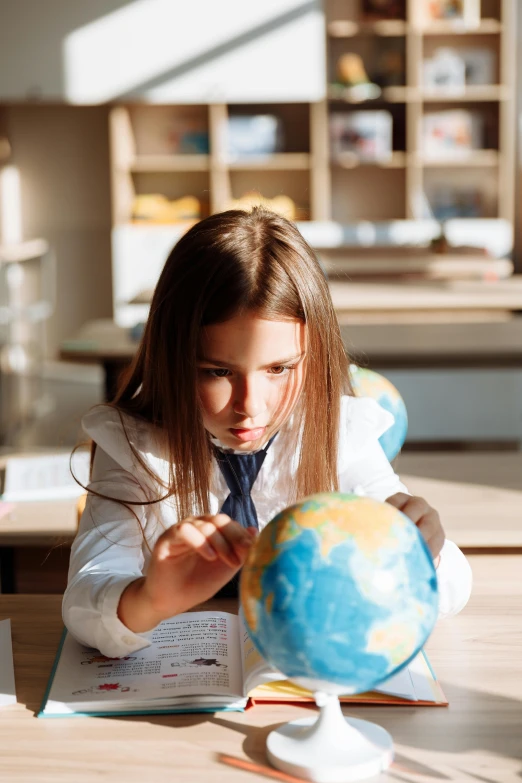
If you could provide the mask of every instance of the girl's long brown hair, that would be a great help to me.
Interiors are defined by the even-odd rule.
[[[325,276],[312,250],[292,223],[262,208],[255,208],[250,212],[234,210],[213,215],[192,227],[177,243],[168,257],[156,287],[143,337],[133,363],[123,378],[112,407],[152,424],[162,435],[170,468],[169,482],[161,484],[167,492],[160,499],[170,495],[176,504],[179,520],[193,514],[208,513],[212,447],[203,423],[197,389],[197,359],[201,330],[206,325],[224,322],[240,312],[251,312],[267,320],[301,319],[306,325],[307,350],[306,371],[301,394],[293,419],[300,434],[299,459],[294,487],[294,499],[321,491],[334,491],[338,488],[337,459],[341,395],[352,392],[348,375],[348,362]],[[150,473],[139,454],[134,453],[140,463]]]

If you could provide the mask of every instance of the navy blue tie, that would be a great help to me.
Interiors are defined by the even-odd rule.
[[[265,459],[268,448],[274,439],[275,434],[263,450],[253,453],[246,453],[238,454],[221,452],[216,449],[215,455],[230,492],[221,509],[221,513],[226,514],[241,524],[245,528],[252,527],[259,528],[257,514],[251,495],[251,490]]]
[[[224,453],[215,448],[215,455],[230,492],[221,509],[221,513],[225,513],[244,527],[259,527],[257,513],[251,495],[251,491],[266,456],[267,451],[276,436],[274,435],[263,450],[251,454],[247,453],[241,454]],[[221,598],[238,598],[239,572],[226,584],[222,587],[214,597]]]

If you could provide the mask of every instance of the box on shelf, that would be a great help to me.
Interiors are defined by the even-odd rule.
[[[209,154],[208,110],[203,106],[140,106],[132,107],[129,114],[130,124],[129,129],[133,134],[138,154],[150,155],[193,154]]]
[[[439,47],[434,53],[432,57],[424,60],[423,65],[423,81],[425,87],[430,88],[463,89],[466,83],[466,70],[465,61],[458,51],[449,47]]]
[[[473,151],[481,148],[483,144],[483,117],[477,112],[464,109],[456,109],[444,111],[426,113],[422,119],[422,129],[421,148],[425,156],[429,158],[435,158],[464,157]]]
[[[491,49],[483,48],[467,48],[439,47],[433,52],[433,56],[424,60],[423,65],[423,83],[426,88],[464,89],[468,85],[491,85],[495,83],[495,55]]]
[[[467,27],[478,27],[480,23],[481,8],[480,7],[481,0],[424,0],[424,10],[426,23],[436,20],[449,20],[461,23]]]
[[[228,154],[231,161],[250,156],[268,156],[282,151],[284,142],[282,122],[278,116],[267,114],[260,115],[229,115],[227,126],[228,136]]]
[[[332,159],[340,158],[347,153],[351,153],[357,156],[361,161],[372,162],[386,161],[391,159],[392,153],[392,128],[393,122],[391,113],[385,110],[367,110],[369,111],[335,112],[330,115],[330,130]]]

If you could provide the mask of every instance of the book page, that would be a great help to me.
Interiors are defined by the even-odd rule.
[[[15,685],[13,659],[11,632],[11,627],[9,618],[0,622],[0,707],[16,703]]]
[[[15,457],[9,458],[6,462],[3,500],[9,502],[29,501],[53,499],[73,499],[83,494],[85,490],[76,482],[71,474],[70,465],[70,453],[50,454],[43,456]],[[85,451],[77,451],[72,459],[72,468],[76,477],[84,485],[88,485],[89,479],[90,453]]]
[[[447,704],[447,701],[430,667],[425,652],[421,651],[410,664],[394,675],[378,685],[374,690],[368,693],[339,697],[341,701],[354,702],[375,701],[378,694],[408,701],[414,703],[419,701],[436,704]],[[312,693],[298,686],[289,680],[277,681],[272,683],[266,679],[261,680],[263,684],[258,688],[259,681],[255,684],[256,690],[250,694],[257,701],[267,700],[278,701],[285,701],[313,699]]]
[[[242,665],[244,688],[244,695],[248,695],[251,690],[261,684],[285,679],[285,675],[271,668],[255,647],[250,636],[244,620],[241,610],[238,615]]]
[[[409,665],[409,670],[412,681],[418,700],[425,701],[433,701],[444,704],[448,703],[440,684],[436,678],[430,664],[426,653],[422,650]]]
[[[374,690],[377,692],[413,701],[418,700],[410,673],[410,669],[411,663],[399,672],[378,685]]]
[[[90,702],[102,711],[106,702],[134,702],[172,699],[194,695],[242,696],[242,675],[238,639],[237,616],[222,612],[189,612],[165,621],[145,636],[152,642],[151,646],[118,659],[108,658],[93,649],[79,644],[70,634],[66,635],[48,699],[44,712],[52,711],[57,704],[68,705],[73,712],[74,705]]]

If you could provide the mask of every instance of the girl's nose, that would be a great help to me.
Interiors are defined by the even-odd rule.
[[[252,420],[258,416],[266,410],[266,401],[263,393],[262,384],[253,380],[246,379],[237,384],[235,390],[235,398],[233,408],[235,413]]]

